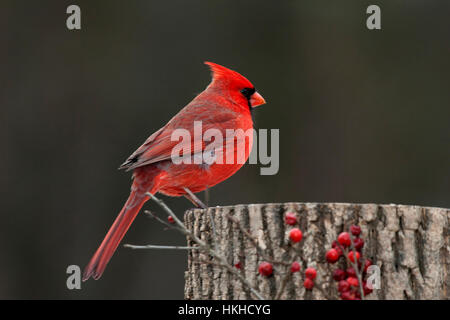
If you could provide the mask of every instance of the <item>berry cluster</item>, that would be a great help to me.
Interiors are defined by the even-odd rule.
[[[303,285],[307,290],[312,290],[314,286],[314,281],[317,276],[317,272],[315,268],[310,267],[305,270],[305,279]]]
[[[312,290],[315,284],[314,280],[317,276],[317,272],[315,268],[310,267],[305,270],[305,277],[303,285],[307,290]],[[289,241],[293,244],[298,244],[303,238],[303,233],[299,228],[295,227],[289,231]],[[258,271],[260,275],[268,277],[272,275],[274,270],[272,264],[268,262],[261,262],[259,266]],[[298,222],[297,218],[295,213],[287,212],[284,220],[287,225],[291,226],[295,226]],[[290,267],[290,273],[292,274],[300,271],[301,267],[299,262],[293,261]]]
[[[342,300],[360,300],[371,293],[372,289],[368,287],[366,280],[367,276],[367,269],[372,263],[371,259],[364,259],[363,254],[364,241],[361,235],[361,226],[353,225],[349,228],[349,232],[343,232],[339,234],[336,240],[332,242],[332,246],[326,253],[325,257],[327,262],[331,264],[335,264],[342,258],[341,268],[335,269],[332,276],[333,280],[337,282],[337,289]],[[279,266],[287,267],[285,275],[289,278],[289,276],[300,271],[301,267],[300,263],[296,261],[286,264],[286,262],[275,261],[268,259],[260,263],[258,270],[259,274],[264,277],[269,277],[273,275],[275,269],[272,263],[275,263],[277,273]],[[303,240],[303,232],[297,227],[298,223],[297,217],[295,213],[289,212],[285,216],[284,221],[288,228],[288,237],[290,245],[290,250],[296,250],[299,248],[296,244]],[[310,290],[314,288],[317,275],[317,270],[309,266],[304,272],[304,276],[303,285],[305,289]],[[239,262],[235,264],[236,269],[241,269],[241,263]],[[300,254],[298,252],[293,255],[294,259]]]
[[[365,280],[367,269],[372,263],[370,259],[366,259],[362,263],[362,250],[364,246],[364,240],[360,237],[361,233],[361,227],[353,224],[350,228],[350,233],[346,232],[339,233],[337,240],[333,241],[331,249],[327,251],[325,257],[328,263],[333,264],[337,262],[342,257],[344,257],[346,267],[345,270],[339,268],[334,270],[333,274],[333,278],[338,284],[338,289],[341,299],[346,300],[359,300],[363,297],[371,293],[373,289],[369,289]]]

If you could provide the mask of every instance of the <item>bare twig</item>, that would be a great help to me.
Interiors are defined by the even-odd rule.
[[[355,263],[350,260],[348,256],[349,251],[346,247],[345,250],[338,241],[337,244],[343,253],[347,262],[347,264],[351,265],[354,269],[357,276],[359,288],[361,296],[361,300],[364,300],[364,292],[362,286],[362,278],[358,267],[357,264],[355,249],[353,242],[353,238],[351,234],[350,232],[351,244],[351,245],[353,252],[353,258],[355,262]]]
[[[210,189],[208,188],[206,188],[204,192],[204,203],[207,205],[205,206],[209,206],[210,196]]]
[[[291,245],[290,250],[293,251],[294,251],[294,256],[291,256],[290,252],[289,255],[289,260],[292,261],[286,269],[286,273],[282,281],[279,289],[275,296],[275,300],[279,300],[281,297],[284,291],[289,280],[291,279],[292,275],[290,268],[291,267],[293,262],[297,259],[297,253],[292,249],[294,249]]]
[[[329,295],[323,288],[323,286],[324,282],[317,283],[317,281],[314,287],[314,288],[318,289],[327,300],[333,300],[334,298]],[[332,282],[332,279],[330,279],[330,282]]]
[[[187,195],[187,198],[192,201],[193,204],[203,209],[207,209],[208,207],[192,192],[189,188],[185,187],[183,188],[185,192],[186,190]]]
[[[240,230],[252,243],[258,250],[263,250],[259,245],[256,239],[244,228],[243,227],[236,218],[227,213],[226,216],[227,220],[228,219],[236,225]]]
[[[212,241],[214,249],[216,247],[217,231],[216,233],[215,223],[210,210],[209,210],[207,206],[202,203],[200,199],[198,199],[193,192],[191,192],[189,188],[184,188],[184,190],[188,193],[189,197],[200,204],[203,209],[207,210],[208,215],[211,222],[211,226],[213,233]]]
[[[128,248],[135,249],[163,249],[182,250],[197,250],[201,248],[194,246],[176,246],[156,245],[138,245],[124,244],[123,246]]]
[[[261,256],[263,260],[269,262],[273,264],[277,264],[286,266],[290,266],[291,264],[287,262],[281,261],[276,260],[270,257],[266,254],[265,250],[260,247],[257,240],[242,226],[236,218],[232,216],[227,213],[225,217],[235,224],[244,235],[245,237],[249,239],[251,243],[257,250],[259,255]]]
[[[144,213],[151,218],[153,218],[157,220],[159,222],[167,226],[168,228],[172,229],[176,229],[178,230],[179,228],[168,222],[160,218],[155,214],[152,212],[148,210],[144,210]]]
[[[351,241],[351,246],[353,254],[353,257],[354,263],[349,259],[352,264],[354,269],[355,269],[359,284],[359,288],[361,296],[361,300],[365,300],[363,287],[362,280],[362,274],[358,266],[358,262],[356,258],[356,249],[355,249],[353,237],[351,232],[349,232]]]
[[[282,280],[280,288],[277,293],[274,299],[277,300],[279,300],[281,297],[284,291],[286,286],[290,279],[292,275],[292,272],[287,268],[288,269],[283,279]]]
[[[181,232],[194,241],[199,247],[199,249],[203,250],[218,260],[219,263],[231,273],[237,277],[245,286],[247,286],[254,296],[261,300],[265,299],[262,294],[247,281],[234,267],[230,265],[224,257],[214,250],[202,240],[200,239],[187,229],[183,223],[173,212],[162,200],[157,198],[151,193],[147,193],[147,195],[161,207],[165,211],[173,218],[175,223],[179,228],[180,232]]]

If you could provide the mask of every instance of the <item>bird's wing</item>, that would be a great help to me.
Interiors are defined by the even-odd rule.
[[[208,104],[188,105],[183,109],[163,127],[150,136],[118,169],[125,169],[128,171],[139,167],[166,160],[172,158],[172,150],[176,145],[178,150],[189,150],[189,155],[193,156],[198,153],[211,149],[216,146],[220,142],[212,141],[215,143],[205,143],[202,138],[205,131],[209,129],[217,129],[222,132],[224,139],[226,129],[231,129],[236,128],[239,121],[240,114],[213,103]],[[188,131],[191,137],[190,142],[185,139],[172,141],[172,134],[177,129],[183,129]],[[202,127],[202,133],[200,137],[195,136],[194,131],[194,121],[201,121]],[[187,154],[182,155],[187,157]],[[195,141],[200,139],[202,141]]]

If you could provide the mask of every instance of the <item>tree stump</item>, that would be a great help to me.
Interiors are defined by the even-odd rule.
[[[290,259],[286,256],[289,243],[288,232],[292,227],[284,223],[284,217],[287,212],[295,212],[299,221],[298,226],[303,231],[303,240],[298,244],[300,255],[297,259],[301,266],[301,272],[294,273],[279,298],[284,299],[338,299],[339,295],[334,281],[331,280],[331,275],[336,266],[326,263],[325,254],[340,232],[347,231],[352,224],[360,224],[365,242],[363,254],[379,267],[381,272],[381,287],[366,298],[371,299],[449,299],[450,277],[449,209],[402,205],[393,205],[330,203],[285,203],[283,204],[259,204],[241,205],[188,210],[185,214],[185,226],[196,236],[221,253],[232,267],[239,262],[240,266],[239,272],[267,299],[274,299],[282,283],[283,275],[277,273],[276,268],[272,277],[264,277],[258,274],[258,266],[263,260],[256,247],[242,230],[247,230],[262,248],[272,257],[277,260]],[[255,299],[250,290],[237,277],[222,266],[214,263],[215,259],[203,250],[190,250],[188,254],[188,269],[185,273],[185,299]],[[303,288],[302,273],[306,268],[311,266],[317,269],[317,281],[322,288],[310,291]],[[227,215],[238,221],[242,228],[238,227]],[[193,247],[194,243],[188,236],[188,245]]]

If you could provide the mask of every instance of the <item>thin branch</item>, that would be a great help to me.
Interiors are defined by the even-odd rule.
[[[154,201],[169,215],[173,218],[176,224],[181,229],[179,230],[185,234],[185,235],[190,234],[186,228],[184,224],[175,214],[161,199],[156,198],[153,194],[149,193],[146,193],[147,197],[148,196]],[[199,238],[198,240],[200,240],[202,242]],[[205,245],[205,243],[202,244]]]
[[[159,222],[165,225],[169,228],[172,229],[176,229],[178,230],[179,228],[168,222],[160,218],[155,214],[152,212],[148,210],[144,210],[144,212],[148,217],[156,219]]]
[[[225,268],[229,272],[234,275],[235,275],[240,279],[244,286],[247,286],[254,295],[260,300],[266,300],[257,290],[257,289],[253,287],[250,283],[248,283],[246,279],[241,276],[239,272],[234,268],[236,267],[232,267],[227,263],[217,262],[205,260],[203,259],[198,258],[193,260],[195,261],[193,262],[202,263],[208,265],[212,265]]]
[[[203,209],[207,209],[208,207],[192,192],[189,188],[185,187],[183,189],[185,190],[188,195],[190,200],[197,206]]]
[[[252,245],[257,249],[258,253],[262,258],[265,261],[269,262],[273,264],[277,264],[286,266],[290,266],[291,264],[290,263],[273,259],[266,254],[265,250],[260,247],[257,240],[242,226],[236,218],[232,216],[227,213],[225,217],[235,224],[238,228],[244,235],[246,237],[250,240]]]
[[[351,246],[353,254],[353,260],[356,262],[352,263],[352,264],[354,268],[355,269],[359,284],[359,288],[361,297],[361,300],[365,300],[363,287],[362,280],[362,276],[361,272],[358,267],[358,262],[356,258],[356,249],[355,249],[353,237],[351,232],[349,232],[351,241]]]
[[[211,212],[206,205],[203,204],[199,198],[195,196],[195,195],[190,189],[185,187],[184,189],[192,199],[197,202],[203,206],[202,208],[206,210],[207,210],[208,215],[211,222],[211,226],[213,233],[212,241],[214,249],[215,247],[216,249],[216,244],[217,234],[215,226],[215,223],[212,215]]]
[[[349,251],[346,247],[345,249],[341,246],[339,242],[337,242],[337,244],[343,253],[347,262],[347,266],[349,263],[354,269],[357,276],[359,287],[360,292],[361,296],[361,300],[364,300],[364,292],[362,288],[362,280],[361,275],[359,269],[357,265],[356,255],[352,236],[350,232],[351,244],[351,245],[353,252],[353,258],[355,262],[355,263],[350,260],[348,256]]]
[[[124,244],[123,246],[127,248],[136,249],[163,249],[182,250],[196,250],[200,249],[199,247],[191,246],[176,246],[156,245],[138,245]]]
[[[209,207],[210,197],[210,189],[207,187],[204,192],[204,201],[207,207],[208,205]]]
[[[318,289],[327,300],[336,300],[328,294],[323,288],[323,286],[324,282],[317,283],[317,281],[314,287],[314,288]],[[330,282],[332,282],[332,279],[330,279]]]
[[[289,269],[288,269],[286,273],[286,274],[282,280],[280,288],[276,295],[274,299],[277,300],[279,300],[281,297],[284,291],[286,286],[290,279],[292,275],[292,271],[291,273]]]
[[[280,299],[285,288],[288,282],[292,276],[291,268],[293,263],[296,261],[299,256],[298,252],[294,246],[290,246],[289,250],[293,252],[293,256],[292,257],[290,252],[289,255],[289,260],[293,262],[289,263],[285,264],[288,265],[286,274],[282,281],[280,288],[278,292],[275,297],[275,301],[276,300]]]
[[[190,231],[184,225],[167,205],[162,200],[157,198],[151,193],[147,193],[147,195],[161,207],[165,211],[171,216],[172,216],[176,224],[180,228],[180,232],[181,232],[194,241],[200,248],[208,253],[219,261],[228,271],[236,276],[243,284],[249,288],[249,289],[258,299],[263,300],[265,299],[261,293],[260,293],[233,267],[229,264],[225,258],[214,250],[203,241],[196,236]]]

